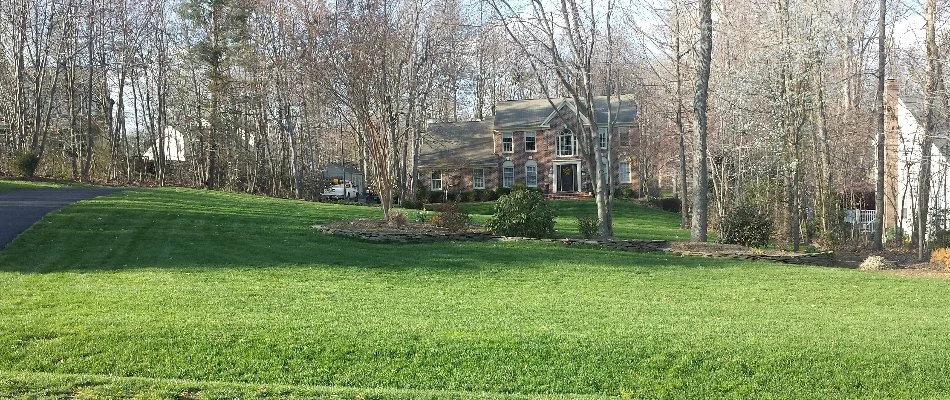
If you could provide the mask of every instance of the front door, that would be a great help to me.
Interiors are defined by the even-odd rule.
[[[558,191],[563,192],[573,192],[577,191],[576,183],[577,179],[576,175],[578,171],[576,164],[563,164],[557,166]]]

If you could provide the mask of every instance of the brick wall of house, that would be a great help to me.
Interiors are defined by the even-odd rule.
[[[565,125],[571,126],[576,135],[580,130],[573,123],[565,124],[563,120],[557,117],[549,125],[553,128],[535,130],[536,138],[536,152],[529,152],[525,150],[525,130],[518,130],[513,132],[513,153],[500,153],[507,161],[511,161],[514,165],[514,184],[526,184],[526,173],[525,166],[531,159],[538,164],[538,187],[546,192],[553,192],[555,188],[554,164],[562,162],[576,162],[581,165],[582,173],[580,191],[589,191],[592,187],[590,179],[590,173],[584,167],[580,156],[557,156],[557,137]],[[631,144],[631,127],[617,127],[614,132],[612,147],[615,163],[612,169],[612,179],[616,187],[638,187],[636,172],[636,165]],[[623,160],[631,163],[631,175],[629,183],[620,183],[619,174],[620,164]],[[501,151],[502,147],[503,132],[496,132],[494,136],[494,148]],[[495,182],[500,186],[502,182],[502,165],[499,165]],[[573,116],[570,111],[566,110],[565,117],[569,120],[573,120]]]

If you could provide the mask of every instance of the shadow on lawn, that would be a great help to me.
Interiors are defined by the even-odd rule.
[[[328,266],[351,268],[418,269],[459,273],[487,268],[533,268],[548,264],[577,265],[600,265],[608,267],[651,268],[695,266],[713,267],[726,266],[727,262],[684,258],[663,254],[643,254],[565,247],[555,244],[531,242],[472,242],[416,244],[378,244],[322,234],[310,227],[314,224],[349,218],[379,218],[379,208],[312,203],[208,191],[160,189],[129,191],[91,201],[50,215],[0,252],[0,270],[31,273],[149,268],[201,269],[205,268],[286,266],[291,267]]]

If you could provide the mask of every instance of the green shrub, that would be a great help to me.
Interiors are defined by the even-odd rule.
[[[591,238],[597,236],[598,232],[598,220],[596,217],[586,216],[578,216],[577,219],[579,231],[581,235],[585,238]]]
[[[405,200],[404,200],[400,203],[400,207],[406,209],[415,209],[417,210],[422,208],[423,207],[423,203],[419,201],[409,199]]]
[[[635,193],[633,189],[629,187],[621,187],[617,192],[619,198],[624,199],[631,199],[635,198]]]
[[[538,191],[522,189],[517,189],[508,194],[500,197],[496,203],[494,213],[489,219],[486,224],[487,229],[495,234],[507,236],[542,237],[551,237],[554,233],[555,214],[554,210],[545,197]]]
[[[719,242],[727,244],[737,244],[758,247],[765,245],[768,241],[772,233],[773,227],[773,221],[767,213],[761,212],[754,207],[747,205],[739,205],[728,212],[720,223],[720,231]]]
[[[464,229],[469,225],[471,218],[469,214],[459,208],[457,202],[451,202],[443,205],[442,208],[441,213],[431,217],[430,223],[441,228],[454,232],[458,232]]]
[[[472,191],[461,191],[460,193],[459,191],[457,198],[459,202],[470,202],[473,200],[474,194]]]
[[[38,168],[40,161],[39,154],[31,150],[17,152],[14,156],[13,165],[14,170],[22,176],[29,178],[34,176]]]
[[[665,198],[652,198],[648,200],[648,205],[651,207],[660,209],[665,211],[677,213],[681,211],[682,205],[681,199],[674,197],[669,197]]]
[[[931,248],[950,248],[950,231],[946,230],[937,230],[931,235],[931,239],[930,244]]]
[[[472,200],[477,202],[484,201],[488,196],[488,195],[485,190],[475,190],[471,193],[473,193]]]
[[[429,196],[425,199],[426,202],[431,203],[442,203],[445,195],[442,191],[428,191],[427,195]]]

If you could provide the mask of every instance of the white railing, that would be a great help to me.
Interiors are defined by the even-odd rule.
[[[852,209],[850,210],[845,210],[845,215],[844,222],[853,224],[856,230],[861,233],[870,233],[874,231],[874,221],[876,214],[876,210],[868,210]]]

